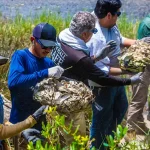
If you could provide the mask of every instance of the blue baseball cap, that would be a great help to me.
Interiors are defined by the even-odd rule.
[[[47,23],[41,23],[36,26],[35,27],[33,30],[33,36],[39,40],[45,47],[54,46],[56,46],[56,29],[51,25]]]

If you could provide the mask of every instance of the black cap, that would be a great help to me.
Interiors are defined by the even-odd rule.
[[[43,45],[43,46],[47,47],[52,46],[56,46],[56,29],[51,25],[47,23],[41,23],[37,25],[33,30],[33,35],[36,39],[37,37]]]

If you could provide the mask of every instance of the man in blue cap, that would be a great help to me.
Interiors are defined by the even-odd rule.
[[[32,45],[31,47],[20,50],[15,51],[15,52],[12,57],[11,60],[10,68],[8,78],[8,85],[11,95],[12,107],[10,117],[10,122],[14,124],[24,120],[31,114],[41,106],[41,104],[33,100],[33,89],[36,84],[45,78],[51,77],[60,78],[62,74],[65,70],[59,66],[56,66],[50,58],[46,57],[56,45],[56,32],[55,28],[51,25],[47,23],[40,23],[33,29],[33,33],[31,37],[30,38]],[[35,128],[39,130],[43,129],[42,128],[41,122],[46,120],[44,116],[34,127]]]

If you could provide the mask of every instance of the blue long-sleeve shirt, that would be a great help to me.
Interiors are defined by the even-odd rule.
[[[12,103],[12,107],[10,117],[10,122],[15,123],[22,121],[25,119],[35,111],[41,106],[41,104],[33,100],[33,87],[39,82],[44,79],[48,77],[48,68],[53,67],[54,65],[53,61],[49,58],[45,57],[46,58],[39,58],[35,57],[27,48],[22,50],[17,50],[13,55],[11,61],[8,79],[8,86],[10,90]]]

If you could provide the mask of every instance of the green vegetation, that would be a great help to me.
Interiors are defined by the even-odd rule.
[[[48,111],[47,112],[47,125],[44,125],[43,123],[42,129],[43,127],[42,136],[46,139],[45,141],[47,142],[43,143],[41,141],[37,141],[35,145],[31,142],[28,144],[28,150],[65,150],[85,150],[89,149],[90,145],[89,137],[87,136],[84,137],[76,134],[78,130],[78,126],[75,131],[72,131],[72,121],[69,126],[66,126],[65,123],[65,116],[57,114],[56,108],[54,108],[50,107]],[[63,134],[67,134],[71,136],[72,137],[74,141],[69,145],[66,145],[66,144],[63,139]],[[92,148],[92,150],[95,150],[95,148]]]
[[[91,142],[95,139],[90,140],[88,136],[81,136],[76,134],[78,129],[78,126],[75,131],[72,131],[72,125],[73,119],[69,126],[66,126],[65,123],[65,116],[58,114],[55,108],[50,107],[47,112],[47,125],[42,124],[44,125],[42,127],[43,129],[41,138],[45,140],[43,141],[37,141],[35,145],[31,142],[30,141],[27,147],[28,150],[75,150],[89,150],[90,148],[90,146]],[[116,131],[114,132],[113,130],[114,136],[114,137],[111,135],[106,136],[106,142],[103,143],[104,146],[110,150],[140,150],[144,149],[146,150],[150,149],[150,141],[149,136],[147,133],[145,140],[142,142],[136,141],[138,140],[134,140],[127,142],[122,142],[122,140],[127,133],[128,129],[127,127],[123,127],[120,125],[118,125]],[[69,145],[66,144],[62,136],[64,133],[69,135],[72,136],[73,140],[73,142]],[[94,146],[91,150],[95,150]]]
[[[7,20],[3,18],[1,14],[0,15],[0,27],[1,25],[0,32],[0,55],[10,57],[13,52],[18,49],[24,48],[30,46],[30,38],[32,30],[36,24],[40,23],[41,22],[47,22],[51,24],[56,28],[57,32],[57,34],[65,28],[68,27],[71,19],[71,16],[67,15],[66,18],[63,18],[58,14],[50,12],[43,12],[42,14],[33,18],[27,17],[29,18],[23,18],[19,13],[14,20]],[[134,38],[136,37],[136,33],[138,26],[139,22],[133,23],[128,21],[126,15],[121,15],[123,16],[119,18],[118,22],[118,26],[123,36],[130,38]],[[7,75],[9,64],[1,66],[0,67],[0,86],[1,84],[0,91],[9,99],[10,99],[9,92],[7,88],[7,82],[6,84]]]

